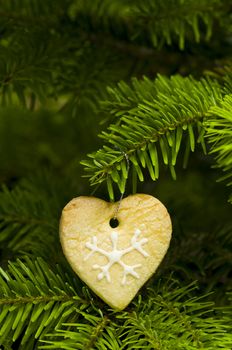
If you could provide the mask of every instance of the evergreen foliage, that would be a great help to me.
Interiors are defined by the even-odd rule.
[[[28,349],[33,348],[35,340],[50,329],[61,324],[71,317],[75,312],[75,305],[82,304],[81,309],[85,309],[85,302],[78,297],[76,293],[77,286],[75,285],[75,281],[64,280],[64,272],[60,271],[60,274],[50,270],[48,265],[40,258],[33,262],[27,258],[24,262],[19,260],[15,263],[11,263],[7,271],[1,270],[1,305],[3,305],[1,312],[1,321],[2,325],[0,333],[2,343],[13,343],[21,334],[21,349]]]
[[[202,298],[195,297],[191,297],[192,290],[195,289],[193,285],[186,287],[180,288],[174,283],[170,281],[166,284],[154,290],[148,292],[148,300],[139,299],[133,312],[125,312],[119,313],[112,319],[103,315],[95,316],[91,316],[83,312],[81,314],[93,328],[80,324],[70,324],[64,325],[64,330],[58,330],[56,334],[59,340],[49,345],[41,346],[45,349],[77,349],[90,348],[93,346],[97,349],[181,349],[187,348],[196,349],[214,349],[222,347],[230,349],[231,341],[230,337],[224,336],[228,326],[225,319],[224,322],[214,319],[213,323],[211,318],[212,314],[211,303],[203,301]],[[50,343],[48,340],[44,343]],[[68,339],[61,339],[65,337]]]
[[[206,151],[204,140],[204,130],[202,126],[202,120],[209,112],[210,108],[222,99],[221,91],[217,83],[203,80],[195,81],[191,78],[176,76],[170,79],[159,76],[155,82],[146,79],[140,82],[134,79],[132,89],[122,81],[118,89],[110,90],[112,97],[112,102],[106,102],[109,112],[120,119],[116,123],[109,126],[109,133],[103,132],[101,136],[111,147],[107,145],[95,153],[90,155],[92,162],[83,162],[94,174],[89,181],[94,185],[107,179],[110,196],[114,200],[112,188],[112,180],[117,183],[122,194],[125,190],[126,180],[128,176],[125,155],[126,154],[133,165],[133,187],[137,190],[135,185],[137,177],[141,181],[145,180],[141,168],[147,168],[152,180],[156,180],[159,175],[159,158],[161,158],[165,165],[169,165],[171,173],[175,180],[176,176],[174,168],[181,145],[183,133],[187,133],[187,141],[185,141],[184,167],[186,165],[190,151],[194,152],[196,142],[201,143],[204,151]]]
[[[69,349],[126,349],[185,350],[202,349],[211,350],[232,348],[232,288],[231,277],[232,248],[231,195],[232,175],[232,76],[231,71],[232,7],[229,1],[223,0],[90,0],[31,0],[0,0],[0,272],[0,350]],[[169,210],[173,224],[173,236],[169,250],[158,270],[124,311],[118,312],[111,309],[90,291],[72,271],[63,255],[59,241],[59,220],[62,208],[71,198],[92,193],[107,200],[117,200],[124,192],[129,194],[136,191],[148,193],[159,198]]]
[[[209,140],[212,145],[211,153],[216,154],[216,158],[217,166],[221,168],[226,174],[220,180],[227,180],[228,186],[232,184],[232,156],[231,158],[232,150],[232,117],[231,113],[232,109],[232,95],[226,96],[224,101],[222,101],[221,105],[211,109],[211,113],[213,114],[214,118],[210,119],[209,125],[207,131]],[[229,200],[232,201],[232,194]]]

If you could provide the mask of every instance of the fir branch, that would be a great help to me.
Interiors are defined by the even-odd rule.
[[[91,186],[107,180],[110,199],[114,198],[112,182],[116,183],[121,193],[124,193],[127,176],[127,167],[125,156],[131,161],[132,169],[133,186],[135,189],[137,179],[144,181],[142,168],[147,168],[152,180],[156,180],[159,176],[159,165],[161,156],[165,165],[169,165],[172,176],[176,177],[174,168],[181,145],[184,139],[185,146],[184,165],[186,166],[188,156],[190,151],[194,151],[196,143],[200,143],[205,151],[204,137],[204,131],[202,124],[203,119],[207,117],[209,110],[221,100],[221,90],[216,82],[202,80],[198,82],[192,78],[183,78],[179,76],[175,76],[170,79],[160,76],[154,81],[144,78],[141,82],[133,78],[131,87],[123,82],[119,83],[117,88],[109,89],[110,97],[104,104],[106,109],[116,118],[115,123],[110,125],[107,132],[102,132],[101,136],[107,144],[103,148],[88,156],[92,159],[82,162],[89,174]]]
[[[0,55],[0,101],[2,106],[16,104],[17,100],[25,106],[29,106],[30,96],[35,100],[32,105],[33,109],[37,97],[41,102],[45,100],[45,96],[50,92],[48,86],[51,85],[53,65],[60,48],[55,45],[55,39],[53,36],[53,44],[51,40],[51,35],[48,35],[47,31],[33,28],[30,32],[21,29],[15,34],[10,36],[0,43],[1,50]]]
[[[217,305],[227,305],[228,301],[226,293],[231,290],[231,279],[230,275],[232,267],[232,229],[231,225],[225,225],[212,229],[207,232],[203,230],[202,224],[200,225],[201,229],[193,228],[190,230],[180,230],[175,223],[173,228],[174,236],[168,253],[159,269],[156,273],[157,278],[173,273],[177,280],[189,282],[197,280],[199,288],[203,291],[213,293],[211,297]],[[204,210],[204,216],[210,215],[204,209],[206,204],[202,206],[198,205],[199,211]],[[192,209],[187,210],[181,209],[187,217],[192,214]],[[180,225],[185,226],[182,218]],[[179,193],[177,188],[175,193]],[[200,216],[196,214],[196,219]],[[186,206],[186,200],[183,204]],[[214,221],[217,223],[219,219]],[[209,201],[206,198],[206,203]],[[219,213],[216,212],[215,216]],[[213,224],[211,219],[212,227]]]
[[[93,348],[103,332],[109,322],[108,318],[107,317],[103,317],[101,321],[101,322],[97,323],[95,328],[90,335],[85,345],[84,344],[85,349],[89,350]]]
[[[72,117],[81,118],[81,124],[83,124],[83,120],[82,115],[84,110],[88,107],[90,107],[89,120],[92,116],[93,123],[97,116],[93,112],[98,112],[99,108],[99,101],[106,98],[107,94],[106,88],[110,84],[116,83],[120,77],[123,79],[127,76],[132,64],[126,56],[119,53],[114,48],[114,52],[112,56],[112,49],[109,51],[106,45],[101,43],[101,50],[88,42],[89,38],[84,35],[80,48],[76,48],[76,52],[71,56],[69,58],[68,64],[60,70],[60,73],[57,78],[58,92],[61,95],[69,93],[69,96],[61,109],[61,111],[71,115]]]
[[[0,105],[5,106],[18,104],[33,110],[43,104],[43,108],[47,103],[51,110],[51,102],[53,102],[52,107],[57,106],[56,109],[73,117],[79,117],[79,111],[82,115],[84,110],[90,110],[89,116],[95,119],[93,112],[101,99],[105,98],[106,94],[106,86],[109,84],[125,78],[132,64],[129,59],[122,66],[121,62],[125,57],[116,51],[114,56],[105,45],[101,45],[101,49],[90,44],[87,36],[74,28],[75,34],[79,39],[67,37],[64,33],[60,34],[57,28],[48,33],[46,27],[38,28],[36,27],[31,30],[20,29],[15,33],[10,33],[0,44]],[[63,61],[58,58],[63,56]],[[60,98],[57,104],[58,97]]]
[[[62,179],[62,183],[52,172],[41,171],[36,175],[23,179],[11,190],[4,186],[0,195],[0,231],[1,229],[0,242],[1,249],[3,256],[3,260],[7,260],[7,254],[14,254],[15,257],[26,253],[44,257],[51,256],[53,260],[61,251],[58,237],[59,225],[59,218],[61,210],[64,205],[70,197],[69,190],[72,194],[72,186],[70,180]]]
[[[180,287],[176,282],[169,280],[146,292],[146,300],[141,300],[141,295],[133,303],[128,310],[115,313],[107,309],[105,316],[104,306],[101,311],[97,308],[96,301],[92,304],[92,297],[84,298],[76,293],[80,288],[72,273],[66,273],[58,267],[52,271],[46,263],[40,258],[34,262],[26,257],[24,261],[9,264],[9,269],[5,271],[0,268],[0,344],[6,344],[11,338],[11,345],[20,337],[20,349],[28,350],[40,348],[49,349],[97,349],[111,349],[115,350],[140,348],[163,349],[181,349],[185,348],[196,349],[202,348],[210,350],[218,348],[229,350],[232,340],[227,317],[223,317],[221,313],[215,316],[213,303],[205,301],[196,296],[195,286]],[[39,346],[37,339],[42,341]]]
[[[195,0],[180,0],[176,1],[170,0],[168,2],[147,0],[149,1],[138,4],[134,10],[136,22],[140,25],[140,28],[146,27],[151,41],[155,47],[164,42],[169,45],[174,41],[175,35],[179,40],[179,45],[180,49],[184,49],[185,42],[185,38],[189,36],[189,32],[191,31],[196,42],[198,42],[205,37],[208,41],[212,34],[213,22],[220,19],[226,12],[225,8],[226,6],[225,2],[219,0],[207,1],[201,1],[197,3]],[[205,34],[200,28],[203,21],[205,28]]]
[[[208,237],[208,244],[204,243],[206,251],[203,258],[205,261],[205,275],[207,275],[209,282],[208,290],[212,290],[216,289],[216,283],[220,282],[224,285],[228,292],[231,288],[231,280],[230,275],[232,267],[232,225],[230,224],[228,225],[224,225],[224,227],[221,227],[214,232],[213,233],[213,238]]]
[[[225,174],[220,178],[221,182],[223,180],[227,181],[227,185],[230,186],[232,185],[232,95],[227,95],[220,105],[211,109],[212,119],[208,122],[207,126],[207,134],[208,140],[211,145],[211,152],[214,156],[216,161],[216,167],[221,168]],[[231,193],[229,200],[232,204],[232,195]]]
[[[170,0],[164,3],[162,0],[153,0],[139,1],[112,1],[106,0],[102,1],[96,0],[91,2],[91,6],[88,2],[82,1],[74,1],[70,7],[70,15],[78,24],[81,23],[86,31],[102,32],[111,33],[113,37],[125,37],[130,41],[145,42],[155,47],[165,45],[163,44],[171,45],[178,40],[180,48],[183,50],[186,38],[191,40],[193,37],[197,43],[203,39],[209,40],[212,34],[213,23],[220,21],[228,12],[230,8],[226,2],[222,0],[210,0],[212,1],[203,0],[197,3],[193,0]],[[202,22],[205,28],[202,31]]]
[[[59,330],[53,334],[47,334],[46,338],[48,337],[55,340],[43,340],[41,342],[43,345],[40,346],[41,349],[65,349],[69,350],[80,349],[86,349],[88,350],[97,349],[101,350],[106,349],[118,350],[121,349],[121,342],[119,342],[116,336],[115,331],[116,325],[111,321],[109,317],[101,315],[97,316],[90,315],[85,312],[80,312],[86,323],[78,324],[80,323],[63,324],[63,329]],[[57,338],[60,340],[56,340]]]
[[[130,314],[125,313],[119,316],[125,322],[120,337],[126,341],[122,349],[142,349],[142,348],[163,350],[174,349],[203,349],[212,350],[220,347],[228,350],[231,344],[232,338],[229,332],[229,326],[226,320],[215,317],[213,311],[213,305],[200,297],[191,297],[192,289],[194,289],[194,284],[187,287],[178,288],[175,290],[170,289],[164,290],[163,285],[159,291],[150,290],[149,299],[147,303],[140,302],[141,308]]]
[[[152,76],[158,72],[168,75],[176,72],[198,74],[214,65],[215,59],[220,58],[219,65],[230,57],[231,45],[231,3],[225,0],[143,0],[56,0],[0,0],[0,104],[5,105],[20,104],[25,109],[0,109],[0,173],[6,184],[0,193],[0,299],[0,348],[28,350],[45,349],[114,349],[211,350],[232,348],[231,309],[225,305],[231,298],[231,283],[231,225],[215,230],[217,223],[228,222],[230,217],[229,205],[222,205],[224,193],[222,187],[207,187],[215,172],[208,173],[208,163],[212,158],[193,159],[204,168],[197,166],[170,188],[165,176],[159,183],[154,194],[148,182],[146,189],[166,203],[169,211],[179,218],[179,233],[175,227],[170,250],[155,277],[148,282],[152,290],[145,286],[124,312],[114,312],[82,285],[64,261],[58,238],[58,223],[61,210],[71,197],[90,190],[78,178],[79,169],[76,165],[83,153],[97,146],[94,137],[98,127],[96,110],[100,99],[106,99],[99,115],[106,114],[111,124],[106,132],[102,133],[104,146],[85,163],[92,185],[107,181],[111,200],[115,183],[123,193],[128,176],[128,157],[134,192],[138,178],[142,182],[147,174],[154,180],[158,179],[160,166],[168,166],[174,179],[178,156],[183,159],[185,166],[190,152],[195,150],[198,142],[206,152],[204,140],[208,141],[217,166],[225,173],[225,180],[231,185],[232,166],[231,161],[231,127],[232,99],[229,95],[232,91],[231,67],[223,70],[223,78],[216,76],[224,86],[220,86],[215,81],[180,77],[134,80],[129,84],[122,82],[106,96],[106,87],[121,79],[127,80],[132,74],[139,77],[144,74]],[[25,253],[30,256],[9,264],[9,269],[2,269],[11,254],[13,259]],[[179,279],[181,284],[163,281],[170,271]],[[194,279],[199,279],[200,292],[194,286],[182,287]],[[29,170],[34,173],[30,179],[17,180]],[[217,293],[199,297],[200,293],[215,289]],[[55,168],[49,174],[39,170],[47,166]],[[63,268],[54,266],[57,261],[61,261]],[[216,301],[222,308],[215,308],[212,300]],[[41,106],[51,109],[51,114],[44,111]],[[193,183],[197,172],[197,191]],[[48,264],[36,256],[46,257]],[[162,46],[163,50],[158,52],[154,49]]]
[[[15,0],[10,2],[0,1],[1,8],[0,15],[6,27],[15,28],[19,26],[29,27],[31,24],[45,26],[48,28],[58,28],[64,24],[72,25],[74,22],[79,31],[84,30],[87,34],[98,33],[111,34],[112,38],[126,38],[128,41],[149,44],[155,47],[165,44],[170,45],[179,41],[179,47],[183,49],[185,40],[194,38],[198,42],[205,39],[209,39],[212,33],[212,29],[214,24],[220,24],[231,9],[227,1],[223,0],[202,0],[197,3],[193,0],[170,0],[164,4],[162,0],[144,0],[142,4],[140,0],[119,0],[115,1],[109,0],[94,0],[90,3],[85,1],[76,0],[56,1],[55,5],[52,1],[34,0],[30,2],[24,0],[16,1]]]
[[[42,245],[47,250],[46,246],[52,245],[54,238],[54,234],[57,230],[58,224],[54,218],[49,216],[49,211],[47,211],[48,198],[37,198],[33,192],[22,191],[21,187],[17,187],[12,191],[10,191],[4,186],[0,196],[0,224],[1,234],[0,238],[1,248],[12,250],[16,253],[20,253],[20,251],[34,252],[35,253],[40,251]],[[42,203],[43,209],[40,207]]]
[[[0,0],[1,11],[0,12],[0,16],[6,17],[12,20],[20,20],[26,22],[30,19],[33,20],[32,16],[35,16],[37,20],[43,20],[46,15],[47,20],[52,18],[56,15],[57,16],[62,14],[67,6],[70,2],[70,0],[57,0],[55,4],[54,2],[49,0],[45,2],[42,0],[33,0],[29,2],[26,0],[13,0],[9,2],[3,1],[5,0]]]
[[[26,1],[6,3],[3,4],[3,14],[9,12],[9,18],[4,27],[4,38],[1,42],[0,87],[0,100],[3,105],[11,104],[18,101],[29,107],[39,101],[44,104],[47,94],[53,98],[58,95],[69,94],[67,103],[69,112],[76,116],[80,101],[91,106],[95,110],[98,101],[102,96],[105,86],[119,79],[124,79],[132,68],[133,62],[128,61],[121,64],[122,57],[117,53],[127,46],[121,42],[131,43],[138,36],[138,44],[142,44],[140,37],[151,36],[151,41],[157,41],[156,46],[166,42],[171,45],[173,38],[179,37],[181,47],[190,27],[197,38],[201,35],[199,27],[202,19],[210,33],[212,23],[227,11],[227,5],[221,0],[214,0],[209,4],[206,0],[202,3],[193,5],[193,0],[177,1],[170,1],[168,8],[159,0],[152,2],[148,0],[142,5],[136,2],[126,1],[113,2],[107,0],[103,1],[95,0],[89,4],[85,1],[79,2],[56,3],[56,7],[50,0],[44,4],[39,0],[34,0],[32,5]],[[12,23],[17,22],[17,16],[22,16],[21,22],[27,23],[26,17],[33,22],[33,15],[38,22],[38,13],[47,16],[52,13],[51,18],[56,17],[57,23],[49,25],[50,31],[47,30],[48,26],[41,21],[41,27],[36,25],[28,30],[27,25],[11,30]],[[91,50],[86,49],[90,40],[95,42],[97,37],[102,34],[102,22],[106,27],[106,31],[114,30],[115,44],[109,45],[110,40],[100,39],[103,44],[100,50],[91,45]],[[72,36],[67,38],[65,28],[72,29]],[[108,53],[104,59],[96,59],[97,55],[102,55]],[[14,11],[11,19],[10,14],[11,8],[18,11],[16,16]],[[122,27],[122,36],[118,32],[118,26]],[[114,56],[108,47],[116,49]],[[151,12],[154,17],[147,21],[147,15],[151,16]],[[89,15],[91,17],[88,21],[89,25],[85,26]],[[109,56],[115,58],[111,63]],[[62,64],[58,57],[63,57]]]
[[[76,307],[83,311],[89,304],[89,302],[79,297],[77,293],[78,288],[77,281],[58,268],[52,272],[48,266],[40,257],[34,261],[28,258],[24,258],[23,262],[19,260],[15,263],[10,263],[7,271],[0,269],[0,344],[2,345],[7,339],[11,338],[11,343],[15,342],[18,338],[21,338],[21,345],[20,349],[31,350],[36,344],[37,340],[50,330],[68,320],[79,318],[74,316]]]
[[[192,284],[186,287],[181,287],[173,281],[169,280],[162,284],[158,284],[153,290],[146,290],[146,300],[142,299],[141,295],[135,300],[129,310],[115,313],[105,316],[101,315],[97,317],[82,313],[86,320],[87,324],[63,324],[63,328],[45,336],[50,338],[50,340],[42,340],[42,349],[83,349],[86,345],[86,338],[90,337],[92,331],[90,326],[94,325],[94,335],[98,331],[98,336],[94,345],[93,349],[110,349],[114,350],[125,349],[157,349],[161,350],[186,349],[201,349],[212,350],[217,348],[217,347],[228,350],[231,344],[232,338],[229,332],[229,321],[221,315],[215,317],[213,303],[205,301],[204,298],[193,296],[196,290],[196,285]]]

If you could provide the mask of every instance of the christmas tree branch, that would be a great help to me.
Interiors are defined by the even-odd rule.
[[[186,38],[194,38],[197,42],[201,39],[209,39],[212,32],[212,28],[215,23],[218,25],[223,22],[224,18],[231,10],[230,4],[224,0],[203,0],[197,3],[193,0],[172,0],[164,4],[162,0],[145,0],[141,5],[141,1],[121,0],[114,1],[104,0],[105,1],[94,0],[89,3],[85,1],[56,1],[56,5],[51,1],[42,2],[39,0],[34,0],[33,3],[21,0],[19,4],[17,1],[6,2],[1,0],[1,9],[0,16],[6,21],[5,26],[13,29],[17,29],[18,25],[30,26],[32,22],[36,25],[44,25],[58,29],[65,24],[75,25],[78,29],[83,30],[87,33],[105,32],[112,35],[112,37],[125,37],[130,41],[142,42],[146,36],[145,42],[150,44],[155,47],[165,44],[169,45],[178,40],[180,48],[184,48],[184,42]]]
[[[2,15],[8,16],[4,25],[4,39],[1,43],[0,86],[1,90],[0,101],[4,105],[15,103],[17,99],[27,107],[35,105],[35,100],[43,103],[48,95],[55,99],[58,95],[70,93],[67,105],[72,109],[71,113],[76,116],[77,106],[82,99],[94,108],[100,96],[99,91],[103,92],[105,86],[111,82],[127,77],[128,70],[133,67],[133,63],[128,60],[126,66],[120,64],[120,53],[130,53],[134,56],[139,57],[150,56],[153,51],[148,46],[159,47],[165,44],[170,45],[179,41],[179,46],[183,49],[185,40],[194,38],[197,42],[205,37],[209,38],[213,29],[213,24],[217,22],[217,34],[219,30],[219,23],[224,21],[224,15],[230,11],[230,7],[226,1],[220,0],[205,1],[196,4],[194,0],[179,1],[181,0],[170,1],[169,6],[164,5],[162,0],[140,2],[122,1],[105,1],[93,0],[91,5],[84,1],[74,1],[70,3],[56,2],[56,7],[51,1],[41,4],[41,0],[35,0],[32,5],[26,1],[9,3],[3,2],[2,7]],[[109,64],[109,58],[102,59],[102,65],[98,67],[100,59],[96,58],[98,51],[91,44],[91,50],[85,50],[90,40],[98,45],[101,41],[101,55],[109,50],[109,46],[114,48],[117,64]],[[16,25],[22,16],[21,21],[30,28],[25,31]],[[63,28],[72,29],[72,37],[67,38]],[[48,32],[47,25],[42,22],[51,19],[50,31]],[[31,29],[30,21],[35,22],[35,26]],[[58,57],[63,57],[61,66]],[[40,20],[39,13],[41,17],[41,26],[37,25]],[[37,45],[33,41],[36,35]],[[52,26],[54,16],[56,22]],[[7,54],[7,64],[4,59]],[[145,36],[150,38],[144,41]],[[123,74],[118,74],[121,69]],[[200,68],[202,64],[200,60],[199,64]],[[109,65],[109,69],[103,69]],[[29,102],[31,96],[33,102]]]
[[[196,296],[196,284],[182,287],[176,282],[170,279],[162,283],[156,283],[156,287],[146,291],[146,300],[142,300],[140,295],[130,306],[128,310],[115,313],[107,307],[102,305],[100,311],[96,298],[80,291],[81,287],[71,271],[67,273],[58,266],[52,271],[47,263],[40,258],[34,261],[26,257],[24,260],[9,264],[8,270],[0,269],[0,344],[6,344],[11,338],[11,345],[19,338],[21,346],[26,350],[33,348],[37,349],[37,339],[42,340],[38,348],[51,349],[75,349],[95,347],[97,349],[127,349],[142,348],[146,346],[155,346],[161,349],[173,349],[174,344],[179,349],[187,348],[196,349],[202,348],[209,349],[219,347],[228,350],[232,340],[229,330],[229,317],[223,317],[224,308],[215,315],[213,303],[203,300],[207,296],[202,297]]]
[[[106,180],[110,197],[114,198],[112,182],[116,183],[119,189],[123,194],[128,175],[126,158],[130,161],[132,168],[133,187],[136,188],[136,180],[144,181],[142,168],[147,168],[152,180],[156,180],[159,175],[159,158],[163,158],[163,163],[169,166],[172,176],[176,177],[174,168],[180,148],[185,144],[184,165],[186,167],[189,152],[194,151],[196,143],[200,143],[205,151],[203,121],[209,114],[209,110],[222,99],[221,89],[216,82],[202,80],[198,81],[191,78],[183,78],[179,76],[175,76],[170,79],[160,76],[154,81],[145,78],[141,81],[134,79],[131,87],[123,82],[118,84],[117,88],[109,90],[110,95],[104,106],[107,112],[112,115],[114,123],[108,127],[108,132],[102,132],[101,136],[106,143],[103,148],[90,155],[91,160],[81,162],[90,174],[90,182],[93,186]]]
[[[50,256],[54,258],[57,254],[57,252],[61,252],[58,236],[59,226],[59,218],[61,210],[64,205],[70,197],[73,190],[70,180],[55,178],[54,173],[47,171],[40,171],[35,175],[21,180],[11,190],[4,186],[0,194],[0,230],[1,228],[0,243],[1,249],[4,260],[7,260],[7,254],[14,253],[14,256],[19,256],[26,253],[44,257]]]
[[[87,19],[85,22],[85,30],[91,30],[95,32],[110,31],[113,37],[118,36],[119,28],[121,36],[124,34],[129,40],[141,42],[146,37],[148,43],[154,47],[161,46],[165,44],[170,45],[178,40],[180,49],[184,49],[184,43],[186,38],[190,39],[194,38],[198,42],[202,39],[208,39],[211,37],[213,24],[220,21],[230,10],[230,6],[225,1],[219,0],[212,0],[210,3],[206,0],[197,3],[193,0],[175,1],[169,1],[168,5],[161,0],[152,1],[147,0],[142,3],[139,1],[117,1],[119,2],[105,0],[103,1],[95,0],[89,4],[83,1],[73,3],[70,7],[70,11],[72,18],[76,20],[76,23],[83,23],[83,16]],[[202,29],[202,23],[204,23],[204,32]],[[104,21],[101,20],[104,15]]]
[[[220,346],[224,349],[229,349],[232,339],[226,332],[229,328],[228,320],[221,315],[215,316],[214,311],[213,303],[205,301],[203,297],[192,297],[192,293],[194,293],[196,288],[193,284],[186,287],[180,287],[171,280],[161,285],[156,286],[155,291],[147,291],[146,303],[140,296],[129,310],[106,316],[102,315],[95,317],[91,316],[84,312],[82,314],[88,324],[63,324],[63,328],[48,335],[51,340],[42,340],[42,349],[79,349],[91,343],[91,340],[86,342],[87,337],[91,337],[91,334],[98,334],[94,338],[94,345],[96,349],[113,349],[117,350],[122,349],[140,349],[147,348],[163,350],[180,349],[212,349]],[[94,329],[89,328],[94,324]]]
[[[115,337],[109,318],[105,316],[92,316],[84,312],[80,312],[87,324],[78,324],[72,323],[64,324],[65,329],[58,330],[56,334],[56,338],[61,338],[61,340],[51,341],[42,340],[43,345],[40,346],[41,349],[55,349],[59,348],[64,349],[80,349],[80,345],[85,349],[91,350],[95,348],[98,349],[104,349],[104,347],[111,349],[119,349],[119,345]],[[64,343],[62,338],[68,338]],[[48,334],[47,337],[53,336],[53,334]]]
[[[79,0],[0,0],[0,174],[1,187],[0,200],[0,348],[6,350],[66,349],[127,350],[142,349],[177,350],[232,350],[231,305],[231,254],[232,244],[231,209],[229,203],[224,203],[226,192],[222,184],[213,184],[220,168],[229,187],[232,180],[231,146],[232,142],[232,78],[230,65],[232,24],[231,3],[227,0]],[[79,162],[83,155],[100,147],[85,163],[91,185],[107,184],[111,200],[117,188],[123,193],[127,186],[129,193],[136,190],[137,180],[144,181],[143,189],[161,200],[166,206],[172,218],[173,234],[169,250],[156,272],[124,311],[112,310],[82,283],[73,272],[62,254],[59,238],[59,219],[62,209],[71,198],[91,193],[88,184],[82,180]],[[95,138],[100,128],[99,119],[103,117],[108,128],[102,134],[102,148]],[[182,173],[178,168],[180,160],[186,167],[190,152],[195,152],[189,171]],[[179,176],[175,183],[162,172],[168,167],[173,178]],[[158,185],[153,187],[148,177],[154,180],[160,178]],[[98,192],[99,197],[105,197],[104,185]],[[214,158],[217,171],[209,171]],[[199,153],[198,147],[206,153],[211,152],[207,157]],[[206,68],[207,74],[215,79],[203,79]],[[198,287],[189,283],[196,280]]]
[[[1,212],[0,217],[0,227],[2,231],[0,239],[1,245],[1,249],[6,248],[11,250],[13,249],[15,253],[20,253],[20,251],[35,252],[40,250],[42,244],[46,249],[45,245],[48,245],[48,237],[49,239],[50,245],[53,240],[58,228],[58,220],[54,220],[54,217],[49,216],[49,211],[47,211],[46,205],[48,198],[41,196],[39,198],[35,196],[35,193],[26,191],[18,186],[13,191],[9,191],[5,186],[0,194],[0,208]],[[44,210],[40,210],[42,206]]]
[[[21,345],[26,349],[30,349],[32,337],[34,342],[40,337],[50,330],[68,320],[72,319],[75,313],[75,308],[79,306],[81,310],[86,308],[90,303],[77,295],[77,291],[78,287],[77,282],[71,276],[69,277],[65,272],[58,269],[51,271],[48,265],[40,258],[33,261],[26,257],[23,262],[19,260],[15,263],[10,263],[7,271],[0,269],[0,343],[1,345],[10,337],[13,343],[21,336]]]
[[[208,140],[211,146],[211,153],[214,155],[216,162],[218,168],[221,168],[224,173],[220,180],[224,180],[227,181],[227,185],[230,186],[232,185],[232,126],[232,95],[227,95],[220,105],[213,108],[211,110],[212,117],[207,124],[207,134]],[[232,204],[232,195],[231,193],[229,200]]]
[[[213,306],[210,302],[206,302],[202,297],[191,297],[191,290],[194,289],[194,285],[188,286],[169,291],[164,289],[156,294],[153,290],[149,296],[150,302],[140,310],[136,310],[136,312],[129,315],[124,314],[125,326],[124,331],[121,336],[126,339],[129,345],[126,349],[132,349],[136,347],[140,348],[149,347],[157,349],[204,349],[216,348],[221,345],[226,349],[230,346],[231,340],[230,336],[224,338],[225,332],[228,326],[226,320],[223,327],[223,320],[218,318],[214,319]],[[210,327],[211,321],[215,325],[214,332]],[[167,322],[166,314],[169,314]],[[144,317],[146,314],[146,322]]]

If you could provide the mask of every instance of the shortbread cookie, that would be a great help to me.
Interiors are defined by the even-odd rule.
[[[83,196],[75,198],[68,203],[63,210],[60,225],[60,238],[65,256],[75,272],[97,295],[113,308],[121,310],[127,306],[142,286],[156,270],[163,258],[169,246],[172,228],[170,217],[164,205],[157,199],[152,196],[144,194],[135,194],[123,199],[117,213],[118,227],[111,227],[112,219],[117,211],[118,203],[109,203],[97,198]]]

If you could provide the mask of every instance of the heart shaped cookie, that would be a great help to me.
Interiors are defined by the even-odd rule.
[[[109,203],[97,198],[83,196],[75,198],[68,203],[63,210],[60,225],[60,237],[63,250],[66,257],[73,269],[86,284],[101,298],[109,305],[115,309],[122,310],[127,306],[142,286],[156,270],[163,258],[169,246],[172,230],[170,217],[164,205],[157,199],[152,196],[144,194],[135,194],[123,199],[117,214],[118,225],[112,225],[112,221],[119,203]]]

